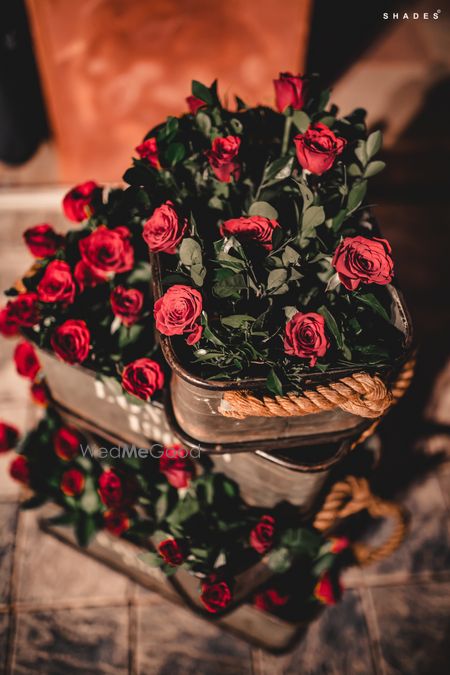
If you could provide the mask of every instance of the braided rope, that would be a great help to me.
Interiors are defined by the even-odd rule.
[[[331,529],[338,521],[366,509],[373,518],[392,518],[394,525],[389,538],[377,547],[371,547],[361,543],[355,543],[352,548],[355,558],[360,565],[365,565],[382,560],[395,551],[404,539],[407,527],[405,513],[399,505],[381,499],[372,494],[366,479],[351,476],[335,484],[327,497],[321,510],[316,516],[313,525],[317,530],[323,533]]]

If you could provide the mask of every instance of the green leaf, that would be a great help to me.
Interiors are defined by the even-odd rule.
[[[232,315],[230,316],[221,318],[221,323],[226,326],[234,328],[239,328],[245,323],[256,321],[254,317],[247,315]]]
[[[237,118],[232,118],[229,123],[232,129],[235,134],[241,134],[243,130],[243,126],[239,119],[235,119]]]
[[[298,186],[302,196],[303,200],[303,213],[310,207],[312,206],[314,199],[314,194],[310,189],[303,181],[299,181]]]
[[[385,162],[377,160],[378,161],[373,161],[368,164],[364,173],[364,177],[367,178],[371,177],[376,175],[384,169],[386,165]]]
[[[330,569],[334,563],[336,559],[335,555],[331,553],[327,553],[319,558],[315,563],[312,569],[314,575],[319,576],[323,573]]]
[[[165,153],[165,158],[167,162],[170,166],[173,166],[185,158],[185,149],[182,143],[171,143],[168,147]]]
[[[182,263],[183,264],[189,267],[196,264],[202,264],[202,250],[200,245],[195,239],[189,238],[184,238],[181,243],[179,251],[179,256]]]
[[[213,344],[217,346],[225,347],[225,344],[212,332],[210,328],[206,325],[205,327],[204,325],[203,337],[210,341]]]
[[[139,338],[144,330],[144,326],[140,324],[135,324],[129,327],[122,324],[119,330],[118,335],[118,346],[121,351],[130,345],[135,343]]]
[[[334,317],[329,310],[325,306],[321,306],[318,310],[318,313],[324,317],[327,327],[334,338],[339,349],[342,349],[344,345],[343,336]]]
[[[271,270],[268,276],[267,285],[267,290],[276,289],[283,285],[286,281],[288,276],[287,270],[283,268]]]
[[[293,247],[287,245],[284,250],[282,254],[282,260],[283,264],[287,266],[290,265],[294,265],[298,264],[300,257],[300,253],[296,251]]]
[[[194,263],[190,269],[191,277],[194,282],[197,286],[202,286],[207,272],[206,268],[204,267],[202,263]]]
[[[308,115],[304,111],[300,110],[296,110],[293,114],[293,123],[302,134],[310,127],[311,121]]]
[[[365,142],[362,140],[358,141],[355,151],[355,155],[362,165],[364,168],[366,165],[368,160]]]
[[[127,278],[127,285],[133,286],[139,283],[144,283],[149,284],[151,280],[151,267],[149,262],[143,261],[139,261],[134,268],[130,273]]]
[[[287,548],[282,547],[277,549],[272,550],[268,557],[268,565],[270,569],[279,574],[286,572],[291,567],[292,563],[292,556],[290,552]]]
[[[262,201],[255,201],[250,207],[248,212],[250,216],[251,215],[265,217],[269,219],[278,219],[278,213],[268,202]]]
[[[198,81],[194,80],[192,82],[192,95],[208,104],[209,105],[213,105],[214,101],[213,96],[209,88],[204,85]]]
[[[80,516],[75,529],[77,540],[80,546],[84,547],[87,546],[96,533],[97,528],[93,517],[83,512],[80,512]]]
[[[367,139],[366,144],[366,150],[368,161],[380,150],[382,143],[382,135],[381,131],[377,130],[370,134]]]
[[[322,206],[311,206],[307,208],[303,215],[302,222],[302,229],[301,231],[302,237],[312,236],[316,227],[317,227],[325,221],[325,212]]]
[[[283,396],[283,389],[282,384],[273,367],[269,372],[266,382],[267,389],[272,393],[276,395]]]
[[[247,283],[244,275],[239,273],[228,276],[216,282],[213,287],[213,291],[216,296],[222,298],[239,295],[241,290],[247,289]]]
[[[263,185],[269,183],[274,180],[282,180],[288,177],[292,170],[293,161],[293,157],[282,157],[275,160],[266,167],[263,178],[262,183]]]
[[[356,296],[359,301],[368,306],[372,309],[386,321],[390,323],[390,318],[388,314],[383,306],[379,301],[374,294],[370,293],[364,294],[357,294]]]
[[[199,110],[196,115],[196,121],[199,128],[205,136],[209,136],[211,131],[212,123],[210,116],[206,112]]]
[[[354,163],[351,163],[347,170],[348,175],[352,176],[353,177],[361,176],[362,175],[362,171],[358,164]]]
[[[353,186],[349,194],[347,205],[348,212],[350,213],[360,206],[366,194],[367,190],[367,181],[365,180],[358,183]]]

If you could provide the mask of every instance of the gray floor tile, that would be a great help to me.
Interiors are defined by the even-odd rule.
[[[0,604],[6,604],[10,602],[11,582],[11,577],[13,565],[13,556],[15,537],[17,518],[17,505],[13,504],[0,504]]]
[[[376,611],[380,635],[380,643],[385,675],[442,675],[449,672],[450,654],[450,644],[448,638],[450,634],[450,583],[443,583],[385,588],[374,588],[370,590]]]
[[[223,675],[242,675],[251,673],[250,650],[243,642],[227,634],[217,627],[193,615],[186,610],[176,606],[154,595],[153,598],[147,598],[146,604],[138,606],[138,642],[137,661],[139,675],[215,675],[219,672]]]
[[[128,671],[128,611],[126,607],[113,606],[102,608],[90,608],[44,611],[33,613],[18,613],[13,668],[14,675],[103,675],[125,675]]]

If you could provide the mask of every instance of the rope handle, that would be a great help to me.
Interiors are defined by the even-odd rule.
[[[316,516],[313,525],[319,532],[324,533],[331,529],[337,522],[366,509],[373,518],[390,518],[393,522],[393,527],[390,536],[380,545],[373,547],[357,542],[353,544],[352,550],[357,563],[362,566],[377,562],[387,557],[395,551],[404,539],[407,529],[406,514],[400,506],[392,502],[383,500],[372,493],[366,479],[350,476],[335,484],[327,497],[321,510]]]

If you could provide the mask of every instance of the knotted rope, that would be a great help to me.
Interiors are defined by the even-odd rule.
[[[323,533],[329,531],[338,521],[366,509],[373,518],[392,518],[394,525],[389,538],[379,546],[371,547],[361,543],[353,543],[352,550],[355,558],[360,565],[365,565],[382,560],[396,550],[403,540],[407,529],[405,513],[399,505],[379,498],[372,494],[366,479],[351,476],[335,484],[327,497],[321,510],[316,516],[313,525],[317,530]]]

